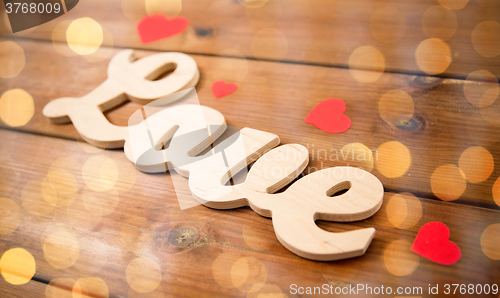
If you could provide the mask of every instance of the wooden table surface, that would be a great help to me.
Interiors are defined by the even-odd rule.
[[[29,93],[35,106],[33,112],[14,103],[0,105],[0,255],[14,248],[23,248],[34,257],[37,269],[31,281],[17,286],[0,277],[0,297],[295,297],[290,285],[309,287],[363,285],[373,287],[422,287],[423,293],[390,294],[385,296],[428,297],[428,287],[438,285],[441,296],[446,284],[500,284],[500,148],[500,107],[498,79],[500,75],[500,2],[487,0],[349,1],[218,0],[214,1],[118,0],[106,1],[82,0],[73,10],[53,21],[19,33],[11,33],[5,11],[0,11],[0,97],[17,88]],[[121,149],[101,150],[85,143],[72,124],[54,125],[41,114],[44,106],[55,98],[84,96],[106,79],[107,66],[113,54],[124,48],[135,48],[138,58],[168,50],[188,53],[197,62],[201,76],[196,89],[201,103],[222,112],[228,124],[240,128],[248,127],[278,134],[282,144],[300,143],[309,149],[310,162],[304,174],[339,165],[362,166],[380,179],[386,191],[382,208],[370,219],[352,223],[316,222],[324,230],[336,232],[372,227],[378,230],[365,256],[334,262],[317,262],[300,258],[283,247],[276,238],[271,220],[260,216],[248,208],[216,210],[198,206],[181,211],[171,179],[187,186],[187,180],[166,173],[148,175],[135,169]],[[434,220],[445,223],[463,256],[456,264],[444,267],[409,250],[421,226]],[[156,12],[189,18],[190,27],[178,36],[141,45],[135,26],[144,15]],[[331,97],[344,100],[353,127],[343,134],[327,134],[303,120],[318,103]],[[87,17],[98,22],[105,38],[94,54],[78,55],[68,45],[65,35],[72,21]],[[124,126],[140,105],[129,102],[105,114],[111,123]],[[216,100],[210,89],[213,82],[220,80],[238,83],[238,91]],[[374,154],[372,161],[360,161],[341,154],[350,148],[363,148]],[[89,178],[113,184],[110,190],[100,193],[89,187]],[[362,292],[345,296],[359,297],[372,296]],[[386,100],[390,94],[399,94],[391,101]]]

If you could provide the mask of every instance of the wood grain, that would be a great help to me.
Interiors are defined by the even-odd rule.
[[[56,20],[15,35],[37,39],[66,41],[65,31],[71,20],[84,17],[94,18],[105,30],[104,44],[110,46],[184,52],[200,54],[231,56],[243,55],[250,58],[292,61],[302,63],[347,67],[349,58],[354,50],[362,46],[374,46],[384,55],[386,70],[409,73],[421,73],[415,58],[415,51],[421,42],[430,37],[439,37],[444,39],[451,49],[451,64],[442,75],[465,78],[472,71],[484,69],[500,77],[499,56],[487,57],[481,55],[474,49],[471,35],[477,25],[484,21],[500,22],[500,7],[492,1],[481,1],[482,6],[476,1],[469,1],[463,9],[452,11],[436,8],[443,13],[423,18],[429,8],[440,5],[436,0],[406,1],[365,0],[353,2],[348,0],[336,1],[315,0],[311,1],[256,1],[266,4],[258,8],[245,8],[241,3],[246,1],[224,0],[204,2],[190,0],[182,2],[182,11],[164,4],[149,9],[149,13],[160,12],[172,17],[178,14],[190,20],[190,28],[176,37],[142,45],[136,31],[137,22],[147,15],[145,1],[106,1],[90,0],[79,3],[72,11]],[[397,12],[393,15],[382,15],[378,18],[374,17],[374,12],[389,7]],[[281,32],[268,31],[268,37],[261,44],[253,37],[265,34],[260,30],[273,28]],[[12,35],[7,23],[6,14],[2,13],[3,34]],[[370,69],[377,67],[368,60],[357,64],[357,68]],[[490,40],[498,39],[498,32],[491,31],[484,36]],[[493,45],[494,52],[500,50]]]
[[[388,191],[408,191],[423,197],[434,197],[429,180],[436,169],[445,164],[457,165],[462,152],[472,146],[482,146],[491,153],[495,161],[494,171],[485,182],[467,184],[464,194],[455,202],[497,208],[492,196],[492,186],[500,175],[498,138],[499,125],[484,120],[480,113],[490,111],[495,116],[497,103],[481,110],[470,104],[464,96],[464,85],[480,87],[480,83],[458,80],[385,73],[376,83],[362,84],[351,78],[348,70],[335,68],[287,64],[239,59],[201,56],[193,55],[202,75],[196,88],[201,104],[217,110],[225,116],[227,124],[239,128],[248,127],[277,134],[283,144],[298,143],[307,147],[311,158],[307,173],[326,167],[353,164],[339,153],[346,144],[360,142],[374,152],[385,142],[397,140],[406,146],[411,154],[411,166],[406,174],[398,178],[387,178],[376,169],[372,171],[382,182]],[[71,124],[53,125],[43,117],[41,111],[48,102],[59,97],[80,97],[90,92],[106,79],[107,59],[90,65],[83,57],[60,57],[49,42],[19,41],[26,53],[27,61],[26,67],[17,77],[0,82],[1,90],[21,88],[31,94],[35,102],[35,114],[28,124],[17,129],[34,133],[79,140],[79,135]],[[318,103],[327,98],[339,98],[345,101],[347,106],[346,114],[352,121],[352,128],[343,134],[327,134],[302,120]],[[414,116],[404,125],[389,124],[383,121],[378,111],[378,102],[385,93],[398,88],[406,92],[414,99]],[[129,103],[105,114],[111,123],[124,126],[128,124],[128,119],[141,105]],[[218,80],[236,81],[238,85],[238,91],[231,95],[216,100],[210,90],[211,84]],[[136,55],[142,57],[153,53],[139,50]],[[332,156],[330,151],[337,152],[337,156]]]
[[[180,211],[172,183],[169,174],[146,174],[138,172],[119,150],[106,150],[88,154],[77,142],[0,129],[2,141],[0,149],[2,160],[0,167],[4,174],[0,185],[9,185],[11,189],[1,188],[0,196],[9,197],[21,207],[22,223],[13,233],[0,236],[0,253],[15,247],[23,247],[34,255],[37,266],[35,279],[47,283],[56,278],[69,278],[76,281],[83,277],[96,277],[105,282],[111,298],[136,294],[127,283],[126,270],[131,261],[139,257],[146,257],[154,261],[162,270],[161,284],[152,294],[159,292],[167,296],[195,296],[201,292],[208,297],[224,297],[245,296],[251,285],[264,281],[267,285],[262,291],[279,289],[289,296],[291,283],[300,286],[321,286],[325,283],[340,287],[358,283],[375,287],[422,286],[425,292],[429,284],[462,283],[496,283],[500,268],[481,251],[480,238],[483,230],[491,224],[498,223],[499,211],[421,198],[422,216],[413,218],[415,225],[406,229],[398,229],[391,224],[389,217],[396,215],[388,207],[392,194],[386,193],[381,210],[367,220],[351,223],[318,222],[319,227],[328,231],[337,232],[374,227],[377,231],[371,246],[363,257],[335,262],[312,262],[296,256],[281,246],[277,240],[270,220],[259,216],[247,207],[234,210],[215,210],[201,206]],[[103,156],[119,168],[119,175],[114,188],[119,194],[119,202],[111,214],[100,217],[88,211],[85,176],[85,163],[94,158]],[[441,266],[410,252],[407,246],[411,244],[422,224],[436,220],[442,221],[450,228],[452,241],[462,250],[462,259],[454,266]],[[27,200],[23,189],[29,181],[48,178],[49,172],[57,169],[66,171],[75,181],[78,195],[68,206],[54,207],[48,214],[41,208],[32,208],[46,202],[34,189],[30,189],[31,198]],[[63,230],[78,240],[80,256],[74,265],[62,270],[52,266],[58,253],[49,246],[43,246],[51,234]],[[1,280],[3,293],[16,296],[24,291],[43,291],[44,286],[33,280],[24,286],[12,286]],[[246,279],[239,273],[247,265],[251,275]],[[73,184],[72,179],[63,179],[61,186]],[[151,272],[144,272],[137,275],[147,279]],[[411,275],[396,276],[405,270]],[[416,216],[414,212],[407,216]]]

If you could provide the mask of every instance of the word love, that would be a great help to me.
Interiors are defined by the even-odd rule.
[[[249,206],[257,213],[272,220],[277,238],[290,251],[304,258],[325,261],[343,259],[363,255],[374,237],[375,229],[370,228],[340,233],[327,232],[316,225],[315,220],[348,222],[366,219],[378,211],[382,203],[384,190],[380,181],[373,175],[363,170],[351,167],[336,167],[321,170],[303,177],[291,184],[305,169],[309,161],[307,148],[298,144],[279,145],[279,137],[274,134],[245,127],[236,134],[221,142],[206,154],[199,155],[208,148],[223,134],[227,127],[224,117],[220,112],[205,106],[190,104],[177,105],[167,108],[162,107],[182,98],[184,102],[190,102],[197,82],[199,75],[196,64],[192,58],[180,53],[165,53],[153,55],[132,62],[130,49],[119,53],[111,60],[108,71],[109,78],[92,92],[81,98],[60,98],[46,105],[43,112],[45,116],[55,123],[73,122],[80,135],[88,142],[98,147],[107,148],[123,147],[127,158],[133,162],[139,170],[152,173],[174,170],[181,175],[189,178],[189,189],[197,201],[210,208],[227,209]],[[108,122],[103,113],[127,100],[143,103],[151,102],[132,116],[128,127],[119,127]],[[226,186],[227,181],[254,162],[243,184]],[[161,73],[173,69],[172,65],[176,65],[175,70],[166,78],[154,81]],[[289,184],[288,190],[280,193],[275,193]],[[343,190],[349,190],[341,195],[336,194]],[[153,108],[160,109],[152,114]]]

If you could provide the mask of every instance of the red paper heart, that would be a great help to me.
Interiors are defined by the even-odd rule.
[[[351,126],[351,120],[344,113],[346,110],[346,106],[343,100],[334,98],[330,99],[327,99],[318,104],[307,116],[304,121],[313,125],[318,128],[328,133],[341,133],[347,131]]]
[[[189,26],[189,22],[186,18],[182,17],[176,17],[171,19],[167,19],[164,15],[160,14],[153,14],[147,16],[140,20],[137,26],[137,30],[142,43],[144,44],[159,40],[165,38],[173,36],[182,32]]]
[[[449,229],[444,223],[438,222],[429,222],[420,228],[419,232],[412,246],[411,250],[416,253],[437,263],[443,265],[451,265],[459,261],[461,257],[461,252],[459,247],[453,242],[449,241],[450,233]]]
[[[213,93],[216,98],[218,98],[234,93],[237,89],[237,85],[234,83],[227,83],[223,81],[218,81],[214,82],[211,88]]]

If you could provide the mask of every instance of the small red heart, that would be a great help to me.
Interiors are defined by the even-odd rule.
[[[137,26],[137,30],[142,43],[144,44],[159,40],[165,38],[173,36],[182,32],[189,26],[189,22],[186,18],[182,17],[176,17],[169,20],[164,15],[160,14],[153,14],[147,16],[140,20]]]
[[[341,133],[347,131],[351,126],[351,120],[344,113],[346,110],[346,106],[343,100],[334,98],[330,99],[327,99],[319,103],[307,116],[304,121],[328,133]]]
[[[237,89],[237,85],[234,83],[227,83],[223,81],[217,81],[215,82],[214,82],[211,88],[213,93],[216,98],[220,98],[227,95],[234,93]]]
[[[430,222],[421,227],[416,238],[415,239],[411,249],[412,251],[441,265],[452,265],[459,261],[461,257],[461,252],[459,247],[454,243],[449,240],[450,232],[447,226],[443,223],[435,221],[437,222]]]

